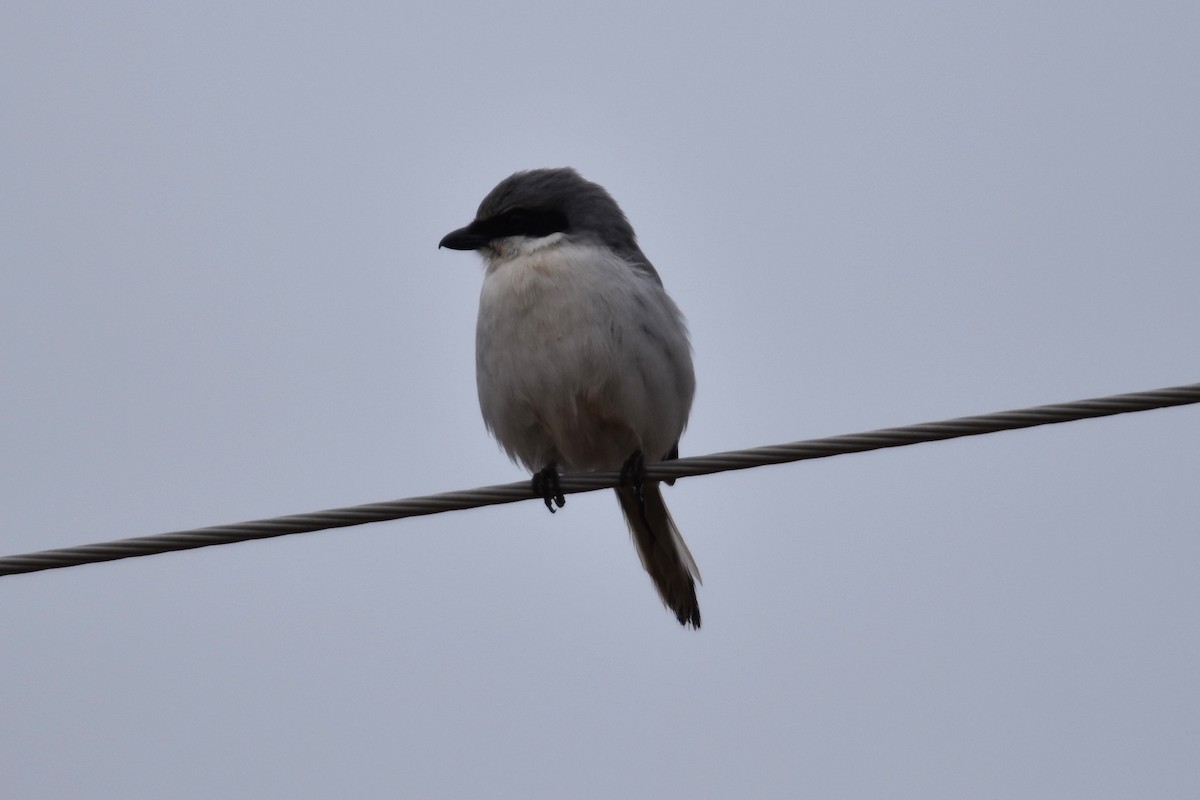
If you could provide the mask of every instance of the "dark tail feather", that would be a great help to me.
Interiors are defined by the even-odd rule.
[[[639,503],[636,491],[633,487],[621,487],[616,490],[626,521],[644,567],[650,575],[663,602],[674,613],[681,624],[700,628],[701,620],[695,585],[700,579],[699,571],[666,506],[658,482],[646,482],[643,487],[644,503]]]

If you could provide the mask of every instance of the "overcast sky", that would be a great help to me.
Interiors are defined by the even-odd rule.
[[[1033,3],[679,3],[177,4],[7,2],[0,11],[0,503],[2,555],[521,480],[479,420],[474,383],[474,320],[482,270],[475,255],[436,249],[496,182],[519,168],[572,165],[616,196],[692,328],[699,389],[682,453],[691,455],[1200,381],[1200,5],[1193,2]],[[576,495],[553,517],[535,502],[0,579],[0,784],[5,798],[631,797],[1196,798],[1200,782],[1200,408],[1190,407],[679,481],[665,495],[702,571],[703,630],[683,630],[661,605],[635,554],[611,492]]]

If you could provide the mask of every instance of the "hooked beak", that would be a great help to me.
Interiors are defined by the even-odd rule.
[[[485,246],[493,237],[480,231],[480,227],[475,221],[462,228],[455,230],[443,237],[439,243],[439,248],[443,247],[458,250],[474,250]]]

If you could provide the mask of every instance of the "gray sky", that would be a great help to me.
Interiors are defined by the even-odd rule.
[[[661,4],[611,2],[330,6],[6,3],[0,13],[0,264],[0,501],[4,555],[523,479],[486,434],[476,409],[472,337],[481,270],[474,255],[435,249],[498,180],[523,167],[571,165],[615,194],[691,325],[700,387],[683,453],[695,454],[1200,381],[1200,4],[1182,3]],[[0,579],[0,777],[10,798],[631,797],[1192,798],[1200,793],[1200,409],[1186,408],[682,481],[666,496],[704,575],[702,631],[682,630],[659,604],[609,493],[576,496],[554,517],[533,503]]]

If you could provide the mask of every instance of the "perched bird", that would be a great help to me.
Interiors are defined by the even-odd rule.
[[[533,486],[551,511],[566,504],[558,484],[558,470],[623,470],[617,496],[642,562],[664,602],[683,625],[701,626],[695,587],[700,573],[664,502],[658,482],[644,481],[645,465],[677,457],[679,439],[688,421],[695,385],[690,345],[683,315],[664,289],[659,275],[639,247],[627,217],[605,189],[568,168],[525,170],[503,180],[483,199],[471,224],[445,235],[439,247],[478,251],[486,264],[477,324],[476,353],[477,387],[484,423],[510,457],[534,472]]]

